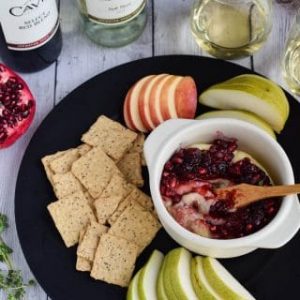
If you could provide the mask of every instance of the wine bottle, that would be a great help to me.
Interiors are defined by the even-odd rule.
[[[0,33],[0,59],[9,66],[15,70],[22,72],[34,72],[45,68],[54,62],[57,58],[61,51],[62,45],[62,39],[60,27],[58,10],[56,0],[1,0],[0,5],[0,20],[1,24]]]
[[[144,30],[147,19],[146,4],[147,0],[78,0],[79,8],[83,22],[84,30],[89,38],[96,43],[108,47],[119,47],[128,44],[138,38]]]

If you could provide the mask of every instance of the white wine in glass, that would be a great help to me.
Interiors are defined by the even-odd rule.
[[[283,74],[286,81],[288,85],[292,92],[296,94],[300,94],[300,12],[297,13],[296,19],[293,25],[287,41],[285,54],[283,61]]]
[[[226,59],[235,59],[251,55],[260,48],[267,38],[271,30],[272,24],[272,0],[195,0],[192,11],[191,22],[192,32],[196,40],[200,47],[215,57]]]

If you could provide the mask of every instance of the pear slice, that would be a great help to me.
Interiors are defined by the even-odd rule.
[[[198,256],[192,259],[192,261],[191,274],[193,287],[199,299],[212,300],[223,300],[213,289],[206,279],[203,269],[202,262],[202,257]]]
[[[208,257],[202,259],[203,270],[208,282],[212,287],[223,299],[240,300],[253,300],[255,299],[236,279],[215,259]]]
[[[201,120],[209,119],[214,118],[230,118],[245,121],[254,125],[255,125],[263,130],[269,134],[272,138],[276,139],[275,133],[274,132],[268,123],[263,120],[254,114],[249,112],[236,110],[219,110],[217,111],[213,111],[205,113],[197,117],[196,119]]]
[[[200,103],[208,106],[220,109],[233,109],[249,111],[260,117],[268,123],[276,132],[280,133],[284,126],[289,114],[289,103],[282,89],[273,82],[258,75],[247,74],[245,75],[238,76],[229,80],[212,86],[201,94],[199,98]]]
[[[132,280],[131,280],[127,293],[126,300],[140,300],[138,292],[138,283],[140,274],[143,269],[140,269],[136,274]]]
[[[191,279],[191,263],[192,257],[190,252],[183,248],[178,248],[173,250],[168,253],[164,268],[164,285],[167,296],[169,300],[198,300],[198,298],[194,291]]]
[[[163,278],[164,272],[165,267],[164,269],[166,259],[164,259],[162,263],[162,265],[158,276],[156,289],[157,293],[157,299],[160,300],[169,300],[169,298],[167,296],[164,286],[164,276]]]
[[[143,268],[139,276],[138,283],[138,291],[139,299],[144,300],[155,300],[157,299],[156,286],[159,273],[164,257],[164,256],[160,251],[156,250],[154,250],[146,265]]]

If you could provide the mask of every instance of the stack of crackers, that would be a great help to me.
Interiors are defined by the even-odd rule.
[[[154,212],[151,198],[139,189],[143,184],[142,171],[142,152],[144,137],[124,127],[120,124],[102,115],[81,138],[82,144],[78,147],[45,156],[42,161],[48,178],[58,200],[48,205],[48,210],[66,246],[69,247],[78,244],[76,269],[80,271],[89,271],[90,275],[94,278],[125,287],[129,284],[137,257],[156,235],[161,226]]]

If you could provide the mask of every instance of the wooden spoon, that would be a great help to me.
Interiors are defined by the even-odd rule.
[[[291,194],[296,194],[300,193],[300,184],[289,185],[269,186],[258,186],[246,184],[241,184],[233,186],[219,189],[215,191],[219,199],[225,199],[231,198],[234,202],[234,208],[238,208],[243,207],[263,199],[274,197],[283,196]]]

